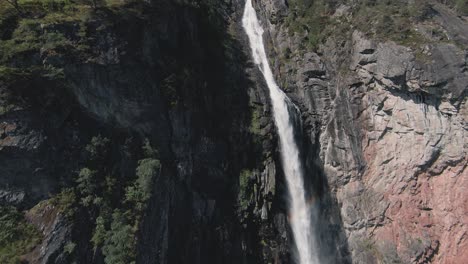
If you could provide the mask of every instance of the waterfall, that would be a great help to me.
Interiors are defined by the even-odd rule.
[[[314,264],[319,263],[316,248],[315,241],[312,235],[311,215],[310,206],[306,201],[303,177],[303,169],[300,159],[298,147],[295,141],[292,121],[288,109],[288,105],[292,105],[291,101],[279,87],[276,83],[266,55],[262,34],[263,30],[258,19],[254,8],[253,8],[251,0],[247,0],[246,3],[242,21],[243,27],[247,34],[249,40],[253,58],[255,63],[263,74],[270,93],[276,127],[279,135],[281,151],[281,158],[288,189],[289,199],[289,207],[290,223],[297,250],[299,264]]]

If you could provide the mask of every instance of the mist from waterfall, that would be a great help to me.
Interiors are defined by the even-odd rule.
[[[300,264],[319,264],[316,245],[313,235],[312,234],[311,215],[310,206],[306,200],[303,177],[303,170],[297,144],[294,138],[294,129],[292,120],[288,109],[288,105],[293,105],[291,101],[279,87],[276,83],[271,69],[268,63],[268,59],[265,51],[263,39],[263,30],[257,17],[255,9],[253,8],[251,0],[247,0],[246,3],[242,21],[243,27],[247,34],[250,44],[254,61],[258,66],[264,77],[269,90],[272,103],[275,123],[278,131],[280,142],[282,163],[288,189],[289,199],[289,213],[290,223],[297,250],[297,259]]]

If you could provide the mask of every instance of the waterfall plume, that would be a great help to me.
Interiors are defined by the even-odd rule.
[[[257,17],[255,9],[253,8],[251,0],[247,0],[246,3],[242,21],[243,27],[247,33],[254,61],[262,73],[268,86],[273,109],[275,123],[278,131],[281,150],[281,159],[288,189],[290,223],[294,239],[297,249],[297,257],[299,264],[319,264],[315,240],[312,231],[310,205],[307,203],[303,177],[303,167],[300,158],[299,149],[294,137],[294,128],[288,107],[292,103],[285,93],[280,89],[276,83],[271,69],[268,63],[268,59],[265,51],[263,39],[263,30]]]

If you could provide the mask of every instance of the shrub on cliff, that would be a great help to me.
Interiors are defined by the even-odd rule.
[[[109,146],[110,140],[107,138],[103,137],[99,135],[92,138],[90,143],[86,146],[86,149],[89,155],[89,159],[92,161],[101,161],[106,158],[107,155],[109,150]]]
[[[136,255],[136,244],[137,234],[142,217],[153,189],[153,182],[159,171],[161,166],[158,158],[158,151],[152,147],[149,141],[145,140],[140,152],[142,159],[139,160],[135,170],[135,174],[131,176],[123,182],[117,182],[115,177],[110,176],[102,177],[104,171],[109,171],[108,167],[111,163],[100,164],[95,168],[100,167],[95,171],[85,168],[81,170],[77,188],[88,202],[99,200],[99,204],[93,202],[94,206],[87,206],[87,210],[91,212],[97,212],[98,216],[95,220],[95,228],[91,238],[92,243],[95,251],[101,249],[105,259],[105,263],[134,263]],[[94,158],[88,161],[92,163],[97,159],[103,159],[102,155],[109,152],[110,141],[100,137],[95,137],[87,147],[87,152],[92,153]],[[85,182],[91,188],[84,187]],[[133,156],[132,152],[127,155]],[[125,151],[130,151],[127,147]]]
[[[153,187],[152,183],[160,167],[159,160],[149,158],[140,160],[136,172],[137,177],[133,183],[126,188],[124,201],[127,209],[114,209],[111,217],[108,212],[102,211],[100,215],[96,220],[96,226],[91,241],[96,249],[101,246],[105,257],[105,262],[109,264],[122,264],[133,263],[136,255],[136,235],[144,209],[146,209],[147,202],[151,195],[151,191]]]
[[[38,230],[32,225],[26,222],[22,213],[18,212],[16,208],[10,207],[0,207],[0,263],[5,264],[13,264],[20,263],[20,256],[28,252],[40,242],[41,236]]]
[[[150,198],[152,189],[153,187],[152,183],[154,178],[160,167],[160,163],[159,160],[153,159],[144,159],[139,161],[139,164],[136,171],[137,178],[134,183],[130,186],[126,188],[125,201],[129,203],[138,211],[142,211],[145,209],[147,200]]]
[[[126,216],[119,210],[115,210],[112,216],[111,230],[107,232],[103,248],[103,252],[105,256],[105,264],[130,264],[135,263],[135,239],[134,232],[132,226]]]
[[[468,0],[457,0],[456,5],[455,5],[458,12],[462,15],[468,16]]]
[[[324,33],[325,25],[330,22],[330,13],[333,6],[337,3],[321,0],[317,1],[295,0],[290,3],[291,11],[286,19],[286,22],[290,29],[290,33],[297,33],[305,37],[305,44],[308,49],[316,50],[325,37]]]
[[[240,172],[239,179],[239,186],[238,201],[240,208],[238,209],[243,210],[247,210],[250,205],[251,204],[254,197],[253,196],[253,191],[252,184],[250,178],[252,174],[252,170],[243,170]]]
[[[96,171],[91,170],[88,168],[83,168],[80,172],[76,181],[77,183],[77,187],[76,187],[80,195],[81,199],[81,204],[84,206],[89,206],[93,203],[96,193],[97,186],[96,181]]]

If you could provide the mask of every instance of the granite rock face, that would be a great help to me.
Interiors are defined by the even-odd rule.
[[[403,48],[390,43],[377,45],[375,51],[370,54],[363,53],[362,42],[356,32],[354,59],[351,68],[357,73],[359,85],[356,96],[362,95],[358,111],[352,113],[361,130],[360,143],[366,168],[359,176],[360,179],[350,180],[349,189],[363,188],[363,193],[370,192],[379,194],[373,202],[381,206],[373,205],[375,222],[363,226],[371,230],[375,240],[394,243],[399,256],[405,262],[423,263],[429,261],[436,263],[458,263],[467,257],[465,252],[468,245],[465,236],[467,229],[466,207],[462,202],[466,197],[467,178],[465,169],[467,164],[467,148],[465,140],[467,136],[466,103],[467,75],[464,69],[466,62],[465,52],[452,45],[444,44],[429,47],[429,61],[423,64],[414,60],[411,53],[405,52]],[[338,197],[345,200],[348,192],[346,186],[338,192]],[[366,219],[365,215],[359,215],[359,219]],[[362,63],[375,60],[375,63]],[[351,223],[350,228],[356,227]],[[376,59],[369,59],[372,55]]]
[[[260,1],[256,7],[263,15],[265,25],[269,30],[265,38],[271,43],[270,56],[276,63],[277,78],[289,95],[302,109],[304,122],[309,125],[304,132],[320,151],[315,158],[327,180],[333,200],[338,204],[343,228],[346,236],[352,263],[460,263],[467,258],[468,246],[467,234],[468,226],[467,208],[464,202],[467,198],[467,108],[466,92],[468,88],[467,51],[453,44],[443,43],[427,44],[421,52],[392,42],[371,40],[356,29],[344,43],[331,38],[320,48],[318,53],[310,52],[282,61],[286,50],[298,50],[297,36],[289,34],[287,26],[277,19],[270,19],[272,13],[287,13],[287,9],[273,1]],[[452,22],[444,21],[448,32],[455,30],[460,35],[459,24],[468,26],[462,19],[451,18]],[[309,171],[308,177],[317,177],[316,173]],[[440,16],[446,17],[447,13],[440,12]]]
[[[31,263],[65,263],[70,261],[68,254],[62,249],[69,243],[71,243],[71,228],[70,223],[65,216],[56,205],[48,201],[44,201],[33,208],[26,213],[26,217],[31,223],[37,227],[44,236],[40,245],[36,246],[33,251],[24,256],[24,261]]]

